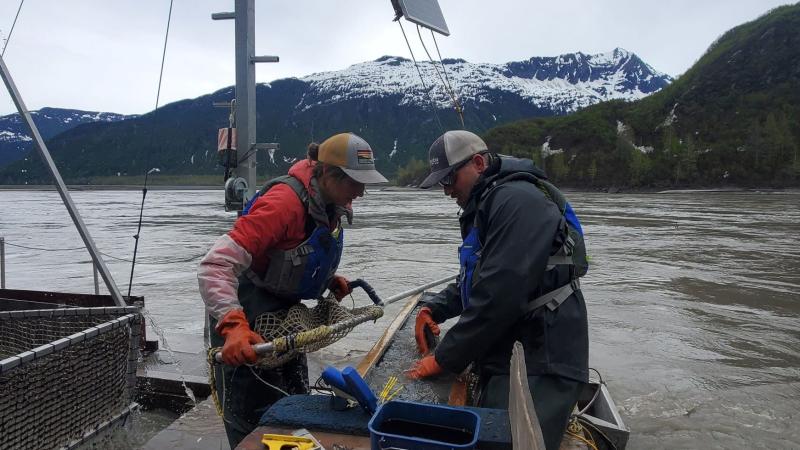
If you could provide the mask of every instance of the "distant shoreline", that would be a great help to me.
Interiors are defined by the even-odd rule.
[[[142,185],[66,185],[70,191],[82,191],[95,190],[99,191],[106,190],[142,190]],[[163,190],[223,190],[223,186],[183,185],[152,185],[147,187],[148,190],[156,191]],[[0,190],[55,191],[57,188],[53,185],[0,185]]]
[[[708,187],[664,189],[617,189],[613,188],[599,189],[575,188],[566,187],[561,190],[568,192],[622,194],[671,194],[704,193],[712,194],[718,193],[755,192],[765,192],[800,193],[800,188],[795,187],[781,188],[755,188],[733,187],[707,188]],[[104,191],[125,190],[140,191],[143,186],[132,184],[130,185],[67,185],[69,191]],[[224,190],[223,186],[215,185],[150,185],[147,189],[153,191],[198,190]],[[56,187],[52,185],[0,185],[0,191],[55,191]],[[378,188],[379,190],[406,189],[418,189],[413,186],[406,186],[386,185]]]

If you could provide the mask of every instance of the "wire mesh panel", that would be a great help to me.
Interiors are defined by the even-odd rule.
[[[0,417],[0,449],[39,448],[43,449],[69,447],[80,443],[108,427],[130,411],[136,379],[136,367],[140,319],[137,307],[114,307],[0,312]]]

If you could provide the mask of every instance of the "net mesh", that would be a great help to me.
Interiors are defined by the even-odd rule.
[[[310,308],[301,303],[293,306],[288,309],[272,313],[265,313],[255,319],[254,331],[260,334],[266,342],[272,342],[287,337],[296,337],[300,334],[300,339],[293,340],[294,344],[286,351],[270,353],[260,358],[257,365],[267,368],[274,368],[284,364],[301,353],[309,353],[332,344],[348,334],[357,324],[382,317],[383,311],[381,307],[373,305],[349,309],[341,305],[333,298],[326,298],[318,301],[317,305]]]
[[[376,320],[383,316],[383,308],[373,305],[349,309],[342,306],[332,297],[319,299],[316,306],[310,308],[301,303],[284,310],[263,314],[257,317],[254,323],[253,330],[261,335],[265,342],[272,342],[276,350],[260,356],[255,365],[264,368],[275,368],[283,365],[301,353],[308,353],[330,345],[348,334],[356,325],[371,320]],[[212,398],[219,416],[224,418],[223,409],[216,390],[215,368],[215,354],[221,351],[221,347],[213,347],[208,350],[209,382]]]
[[[0,359],[5,364],[0,367],[0,448],[58,448],[82,441],[86,435],[98,430],[102,424],[126,412],[131,405],[135,380],[135,355],[138,321],[138,315],[133,320],[117,321],[124,314],[96,314],[98,308],[81,308],[73,311],[74,315],[59,315],[51,317],[12,316],[7,314],[0,316]],[[70,340],[66,346],[15,366],[10,366],[11,358],[68,336]],[[89,328],[106,325],[101,331]],[[131,312],[123,307],[123,312]]]

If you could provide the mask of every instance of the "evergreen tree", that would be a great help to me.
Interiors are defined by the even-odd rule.
[[[587,170],[587,174],[589,178],[590,185],[594,185],[597,174],[598,169],[597,168],[597,163],[595,158],[592,158],[591,162]]]
[[[630,167],[630,184],[635,187],[640,187],[645,186],[650,177],[651,164],[650,160],[646,155],[636,148],[631,148]]]
[[[420,183],[429,173],[430,169],[427,162],[412,158],[406,165],[399,168],[397,174],[397,184],[401,186],[416,185]]]
[[[556,183],[566,180],[569,170],[565,161],[565,153],[561,152],[550,155],[546,160],[547,167],[546,170],[548,177]]]

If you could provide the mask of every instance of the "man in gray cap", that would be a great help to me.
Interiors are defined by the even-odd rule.
[[[479,380],[480,393],[474,393],[473,403],[481,407],[508,408],[510,359],[514,341],[520,341],[524,345],[529,384],[547,448],[551,450],[558,448],[570,414],[588,377],[588,329],[585,303],[578,280],[588,270],[581,227],[570,205],[532,161],[493,154],[481,138],[468,131],[446,131],[429,149],[430,174],[420,186],[427,189],[437,184],[464,210],[459,219],[464,244],[459,249],[461,271],[457,281],[423,304],[416,319],[415,335],[422,358],[407,372],[411,378],[424,378],[444,372],[461,373],[472,363]],[[428,347],[426,332],[439,333],[438,323],[457,316],[461,316],[434,350]]]

